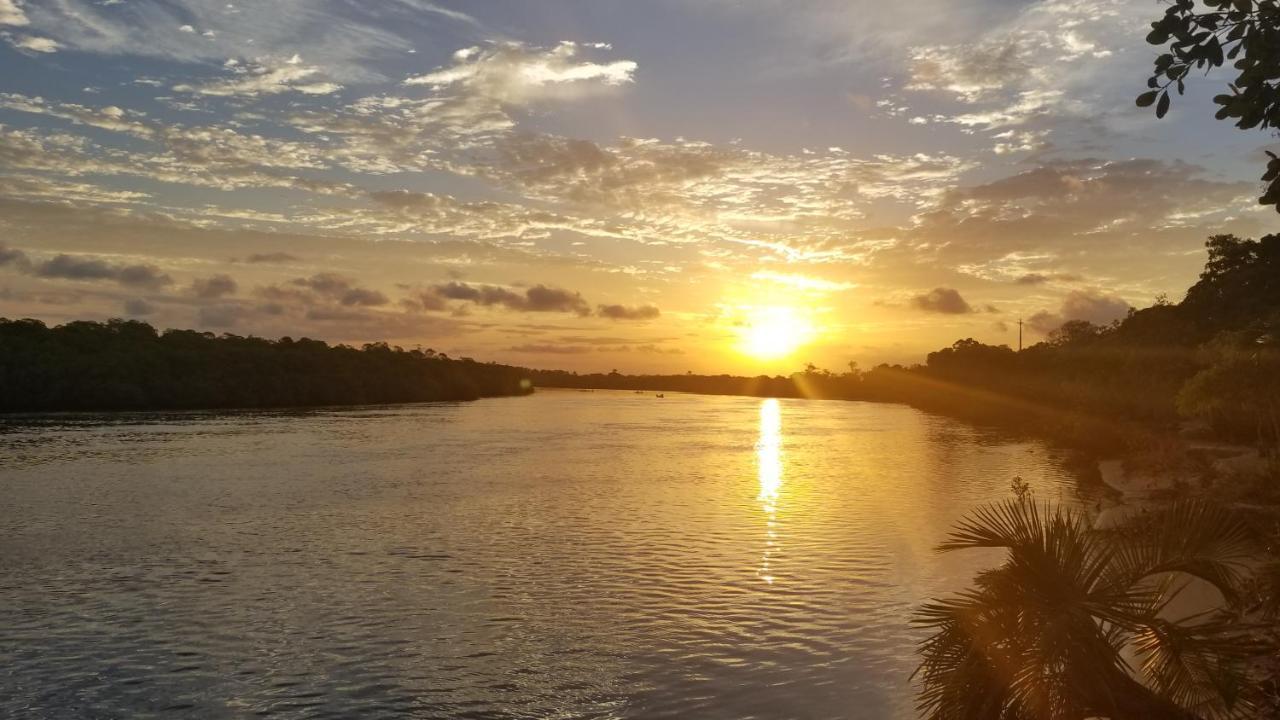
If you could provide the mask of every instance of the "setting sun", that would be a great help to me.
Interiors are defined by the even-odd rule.
[[[0,0],[0,535],[0,720],[285,714],[289,717],[650,717],[1022,720],[1280,720],[1280,153],[1280,0],[736,0],[632,3],[571,0]]]
[[[766,360],[787,357],[811,340],[814,334],[813,323],[792,307],[778,306],[751,308],[740,329],[741,335],[740,349],[746,354],[758,359]]]

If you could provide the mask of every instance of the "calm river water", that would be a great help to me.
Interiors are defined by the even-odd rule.
[[[924,599],[961,587],[993,555],[932,552],[952,522],[976,504],[1009,496],[1010,479],[1020,474],[1042,499],[1074,499],[1073,479],[1043,446],[1005,438],[904,407],[858,403],[544,390],[531,397],[444,404],[291,412],[22,417],[0,420],[0,718],[250,717],[319,718],[914,718],[912,609]]]

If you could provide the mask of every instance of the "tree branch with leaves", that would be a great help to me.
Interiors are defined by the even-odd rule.
[[[1166,48],[1154,61],[1154,72],[1147,82],[1148,90],[1137,97],[1136,103],[1140,108],[1154,105],[1157,118],[1163,118],[1171,107],[1171,89],[1182,95],[1185,91],[1185,82],[1192,70],[1208,73],[1230,61],[1237,75],[1229,84],[1230,93],[1217,94],[1213,101],[1220,106],[1216,114],[1217,119],[1233,119],[1239,129],[1266,129],[1280,127],[1280,4],[1275,0],[1175,0],[1160,19],[1153,23],[1146,42]],[[1271,159],[1262,180],[1267,186],[1259,202],[1280,207],[1280,157],[1268,151]]]

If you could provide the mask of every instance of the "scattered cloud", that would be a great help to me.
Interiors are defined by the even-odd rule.
[[[1036,272],[1030,272],[1017,276],[1012,282],[1019,285],[1029,285],[1033,286],[1046,284],[1052,282],[1080,282],[1083,278],[1079,275],[1072,273],[1050,272],[1052,273]]]
[[[300,261],[302,259],[289,253],[281,252],[269,252],[267,253],[256,253],[248,255],[245,259],[245,263],[256,264],[286,264]]]
[[[766,281],[802,290],[821,292],[835,292],[847,290],[857,287],[855,283],[844,281],[836,281],[796,274],[790,274],[771,271],[758,271],[750,275],[752,279]]]
[[[975,312],[974,308],[965,300],[957,290],[944,287],[938,287],[926,293],[918,295],[912,298],[911,303],[914,308],[925,312],[943,314],[963,314]]]
[[[505,104],[520,105],[547,99],[570,99],[607,88],[631,83],[637,64],[629,59],[600,63],[579,59],[583,49],[609,50],[609,46],[601,44],[582,45],[572,42],[563,42],[552,48],[538,48],[515,42],[505,42],[483,47],[478,46],[461,49],[454,53],[451,65],[423,75],[411,77],[404,82],[408,85],[423,85],[438,89],[452,89]]]
[[[28,35],[22,35],[18,36],[5,36],[5,39],[16,49],[45,54],[57,52],[61,46],[56,41],[44,37]]]
[[[351,306],[374,307],[388,304],[390,300],[382,292],[357,286],[353,279],[336,273],[324,272],[305,278],[298,278],[290,281],[290,285],[309,290],[319,297],[334,301],[343,306]]]
[[[3,243],[0,243],[0,267],[9,266],[16,266],[20,268],[25,268],[29,267],[29,261],[25,252],[16,248],[12,248]]]
[[[1057,312],[1042,310],[1031,316],[1028,321],[1028,325],[1032,330],[1046,335],[1060,327],[1065,321],[1086,321],[1096,325],[1107,325],[1126,316],[1133,306],[1119,296],[1107,294],[1098,290],[1073,290],[1065,296]]]
[[[597,311],[598,316],[616,320],[651,320],[657,318],[660,314],[659,308],[651,305],[647,305],[631,307],[619,304],[599,305]]]
[[[1123,317],[1133,308],[1128,302],[1118,296],[1105,294],[1099,291],[1074,290],[1067,294],[1061,308],[1061,315],[1068,320],[1084,320],[1097,324],[1106,324]]]
[[[593,347],[575,345],[530,344],[524,344],[507,348],[513,352],[535,354],[581,354],[593,352]]]
[[[248,64],[234,63],[227,68],[232,76],[226,79],[214,80],[204,83],[175,85],[173,89],[178,92],[227,97],[234,96],[251,97],[292,92],[309,95],[327,95],[337,92],[343,86],[322,79],[323,73],[319,67],[303,64],[300,56],[295,55],[283,61],[267,61]]]
[[[578,292],[538,284],[521,292],[494,285],[475,285],[455,281],[434,286],[423,296],[433,296],[441,300],[456,300],[487,307],[498,306],[521,312],[570,312],[579,315],[590,314],[590,307]]]
[[[193,281],[189,291],[196,297],[203,299],[214,299],[233,294],[238,290],[238,283],[231,277],[225,274],[219,274],[206,278],[198,278]]]
[[[472,37],[479,31],[474,17],[421,0],[398,0],[373,4],[348,2],[344,0],[284,0],[268,3],[232,3],[204,0],[173,0],[168,2],[96,0],[65,0],[21,3],[14,0],[0,0],[0,25],[23,26],[79,52],[99,55],[144,57],[187,66],[221,64],[229,58],[244,60],[269,51],[284,59],[300,53],[334,73],[336,82],[380,80],[377,61],[411,50],[424,33],[438,32],[443,25],[457,30],[462,37]]]
[[[909,90],[936,90],[947,91],[967,102],[974,102],[1013,83],[1023,80],[1032,72],[1032,66],[1020,42],[1012,38],[1002,38],[997,40],[976,45],[918,47],[911,50],[910,82],[905,87]]]
[[[86,281],[108,280],[116,282],[123,286],[141,288],[158,288],[172,283],[172,278],[152,264],[116,264],[95,257],[58,254],[46,260],[29,264],[29,271],[40,278]]]
[[[143,317],[151,315],[156,312],[156,307],[151,303],[145,300],[136,298],[126,300],[123,305],[124,313],[130,317]]]
[[[823,321],[882,334],[874,297],[972,321],[995,308],[964,298],[992,296],[1006,312],[1043,308],[1043,322],[1114,317],[1129,298],[1179,291],[1194,274],[1205,234],[1266,231],[1256,207],[1255,159],[1216,141],[1177,142],[1187,131],[1131,111],[1131,82],[1151,61],[1138,28],[1151,10],[1124,0],[1047,0],[862,7],[830,0],[807,3],[711,1],[705,10],[740,19],[749,57],[728,46],[676,47],[641,28],[617,35],[626,45],[518,42],[471,16],[423,1],[286,0],[282,3],[0,0],[0,34],[19,73],[56,63],[60,74],[95,73],[33,95],[0,92],[0,236],[34,251],[0,247],[7,288],[36,312],[57,294],[60,312],[102,313],[137,300],[165,317],[184,307],[204,326],[349,339],[409,338],[467,328],[493,353],[511,347],[510,331],[528,334],[531,347],[548,344],[497,311],[562,313],[587,319],[574,331],[603,341],[624,320],[646,321],[635,333],[681,328],[746,284],[822,306]],[[579,363],[616,351],[661,364],[676,348],[641,339],[549,344],[595,349]],[[945,344],[944,323],[920,320],[929,344]],[[604,298],[662,299],[662,307],[597,302]],[[101,80],[96,67],[125,74],[121,91]],[[462,281],[534,276],[546,284]],[[697,72],[662,77],[693,57]],[[1110,289],[1061,295],[1096,283]]]
[[[6,25],[11,26],[28,26],[30,22],[21,5],[15,0],[0,0],[0,26]]]

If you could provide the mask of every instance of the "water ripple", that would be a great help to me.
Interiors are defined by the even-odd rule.
[[[898,406],[668,395],[663,401],[629,393],[542,392],[531,398],[334,411],[22,417],[0,422],[0,668],[0,717],[384,718],[912,718],[913,632],[906,620],[922,599],[957,587],[991,556],[939,556],[930,549],[965,508],[1006,494],[1014,474],[1028,479],[1042,498],[1070,498],[1073,483],[1049,451]]]

